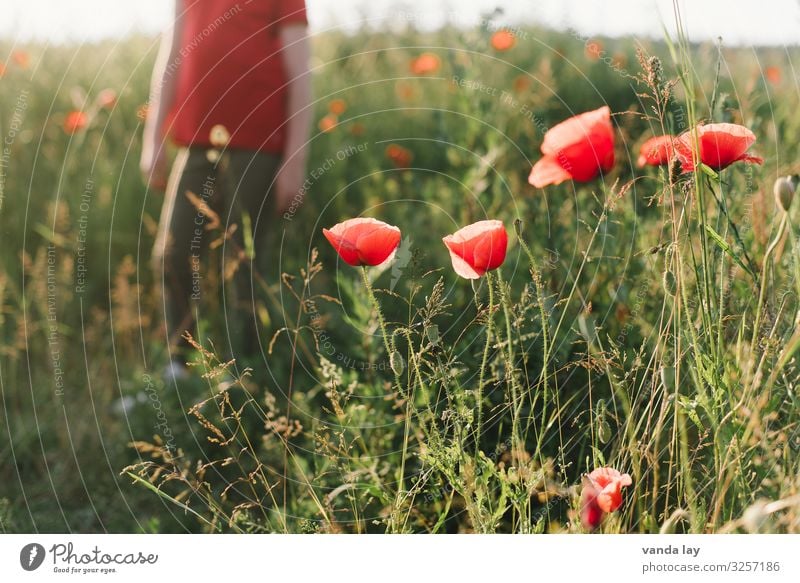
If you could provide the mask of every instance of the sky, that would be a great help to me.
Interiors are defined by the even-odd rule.
[[[420,28],[435,28],[449,21],[466,26],[478,24],[482,16],[499,6],[504,9],[503,24],[514,25],[533,23],[564,29],[571,28],[584,35],[607,35],[662,36],[662,23],[671,29],[674,22],[672,0],[403,0],[306,0],[312,32],[341,27],[352,29],[364,22],[376,27],[412,21]],[[0,38],[19,41],[44,40],[51,42],[88,41],[121,36],[135,32],[156,33],[164,28],[172,13],[172,2],[164,0],[4,0],[3,18],[0,22]],[[722,36],[725,45],[786,45],[800,43],[800,0],[679,0],[691,40],[708,40]]]

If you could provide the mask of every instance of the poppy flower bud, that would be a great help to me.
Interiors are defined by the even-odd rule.
[[[405,361],[399,351],[396,350],[392,352],[390,359],[390,366],[392,370],[395,374],[400,375],[404,372],[405,368]]]
[[[776,179],[774,186],[774,192],[776,203],[777,205],[787,212],[791,206],[797,185],[792,176],[786,176]]]

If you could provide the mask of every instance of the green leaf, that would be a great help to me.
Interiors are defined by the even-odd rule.
[[[757,279],[755,275],[749,267],[744,263],[740,257],[727,242],[723,239],[721,235],[715,231],[712,227],[706,224],[705,229],[708,234],[721,250],[732,259],[755,280]]]
[[[697,166],[701,171],[717,182],[719,182],[719,174],[712,169],[706,165],[701,163]]]

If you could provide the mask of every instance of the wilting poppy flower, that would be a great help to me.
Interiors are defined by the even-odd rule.
[[[30,63],[30,57],[28,53],[21,50],[17,50],[12,53],[12,58],[18,67],[22,69],[27,69]]]
[[[74,134],[84,129],[88,123],[88,116],[85,112],[79,111],[71,111],[66,117],[63,124],[64,131],[69,134]]]
[[[436,54],[430,53],[423,53],[411,61],[410,69],[413,74],[418,75],[425,75],[432,74],[439,70],[441,64],[441,60]]]
[[[774,85],[779,85],[782,80],[782,73],[780,68],[776,66],[767,66],[764,71],[764,75],[768,82]]]
[[[498,220],[485,220],[474,223],[459,230],[454,234],[444,237],[443,241],[449,251],[453,267],[457,274],[468,279],[477,279],[488,271],[498,268],[505,260],[508,239],[506,231],[502,222]]]
[[[558,184],[570,179],[580,182],[590,181],[602,172],[608,172],[614,165],[614,136],[609,107],[605,106],[596,110],[580,114],[558,124],[546,132],[541,148],[544,155],[533,167],[529,176],[529,183],[537,188]]]
[[[497,51],[507,51],[514,47],[516,43],[516,37],[511,31],[505,30],[498,30],[491,36],[491,46]]]
[[[109,109],[113,108],[116,104],[117,100],[117,94],[115,90],[111,88],[108,88],[101,91],[98,95],[96,101],[97,105],[103,108]]]
[[[342,115],[346,111],[347,105],[344,99],[337,98],[330,101],[328,105],[328,109],[331,114],[336,115]]]
[[[604,467],[596,469],[585,477],[581,494],[581,519],[585,528],[594,530],[599,525],[605,513],[615,512],[622,504],[621,488],[629,486],[633,483],[630,475],[621,473],[613,468]]]
[[[394,252],[400,243],[401,233],[400,229],[373,218],[353,218],[336,225],[329,230],[323,228],[323,233],[342,259],[350,265],[355,266],[363,265],[376,266],[387,260]]]
[[[750,130],[741,125],[726,123],[716,123],[696,126],[697,151],[701,162],[714,170],[721,170],[735,162],[740,161],[760,164],[764,162],[762,158],[746,154],[747,149],[755,142],[756,137]],[[683,173],[694,171],[696,163],[693,155],[694,131],[689,130],[680,135],[674,142],[675,153],[681,164]]]
[[[674,149],[672,144],[674,140],[673,136],[666,135],[662,136],[656,136],[649,139],[641,146],[637,162],[637,166],[641,168],[647,165],[654,166],[658,166],[666,164],[670,161]]]
[[[146,104],[141,104],[137,109],[136,115],[138,119],[142,120],[143,121],[147,119],[149,110],[149,106]]]
[[[401,169],[409,167],[413,159],[413,153],[409,150],[397,144],[389,144],[386,148],[385,152],[386,156],[393,164],[397,168]]]
[[[335,115],[329,114],[321,118],[318,124],[318,128],[324,133],[327,133],[333,130],[338,124],[338,119]]]

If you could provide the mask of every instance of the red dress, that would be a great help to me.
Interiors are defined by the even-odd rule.
[[[177,74],[177,89],[166,130],[178,145],[210,146],[210,129],[219,124],[224,126],[230,134],[229,146],[281,154],[283,148],[286,117],[287,77],[281,56],[280,28],[288,24],[307,23],[305,0],[181,0],[183,24],[178,52],[173,62],[167,64],[167,74]]]

